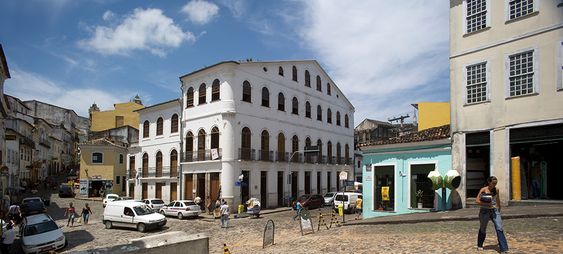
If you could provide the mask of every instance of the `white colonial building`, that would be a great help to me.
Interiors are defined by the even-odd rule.
[[[337,190],[340,186],[338,176],[341,171],[352,173],[354,138],[353,119],[354,107],[317,62],[309,61],[244,62],[226,61],[201,69],[180,77],[183,93],[181,142],[182,146],[180,195],[186,199],[200,198],[206,202],[222,197],[233,208],[252,197],[259,198],[263,207],[274,207],[286,205],[289,198],[304,194],[324,193]],[[305,150],[318,149],[320,153],[304,153]],[[154,162],[154,153],[149,156]]]
[[[158,198],[167,202],[181,198],[178,196],[180,141],[180,126],[181,104],[179,98],[137,110],[140,120],[139,129],[139,143],[131,146],[129,150],[128,175],[128,183],[129,188],[128,193],[136,199]]]

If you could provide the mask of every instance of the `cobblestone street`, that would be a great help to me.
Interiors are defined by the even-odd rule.
[[[301,236],[299,223],[292,220],[294,213],[290,211],[268,214],[258,219],[243,218],[230,220],[231,226],[227,229],[220,228],[220,221],[207,218],[181,220],[171,217],[163,230],[150,232],[145,234],[129,229],[105,229],[101,221],[103,210],[101,202],[65,199],[53,195],[49,212],[59,225],[65,225],[63,229],[69,241],[69,246],[63,251],[70,252],[124,243],[131,239],[165,232],[182,230],[190,234],[204,233],[210,236],[210,253],[222,253],[222,247],[225,242],[232,253],[479,253],[475,250],[478,221],[462,221],[384,225],[364,225],[326,228],[316,232],[318,210],[311,211],[315,233]],[[563,217],[551,217],[549,218],[514,219],[503,221],[511,253],[563,253]],[[93,208],[93,215],[89,225],[84,226],[80,224],[66,228],[66,218],[63,217],[64,209],[72,201],[79,212],[86,202]],[[262,250],[262,237],[264,227],[268,219],[272,219],[276,225],[275,245]],[[493,226],[489,224],[484,253],[497,253],[496,237]]]

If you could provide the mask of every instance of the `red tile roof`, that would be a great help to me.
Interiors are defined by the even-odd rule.
[[[406,134],[402,136],[390,138],[386,140],[382,140],[371,143],[361,144],[361,146],[385,145],[390,144],[407,143],[411,143],[427,141],[445,139],[450,137],[450,124],[441,126],[427,129],[422,131]]]

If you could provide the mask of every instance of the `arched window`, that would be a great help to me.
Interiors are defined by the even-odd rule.
[[[298,111],[298,101],[296,97],[294,97],[292,101],[292,114],[298,115],[299,114]]]
[[[349,118],[347,114],[345,114],[345,119],[344,117],[345,124],[345,128],[349,128]]]
[[[308,70],[306,70],[305,73],[305,86],[307,87],[311,87],[311,85],[310,74]]]
[[[178,114],[173,114],[171,118],[171,133],[177,133],[179,129],[179,119]]]
[[[305,146],[303,150],[305,151],[310,149],[309,148],[311,147],[311,140],[308,136],[305,141]],[[310,163],[312,163],[312,155],[309,153],[305,153],[305,162]]]
[[[162,162],[162,154],[159,150],[156,155],[156,177],[161,177],[162,175],[162,171],[163,167]]]
[[[336,116],[336,125],[339,126],[341,125],[340,117],[340,113],[341,112],[337,111]]]
[[[327,146],[327,160],[329,164],[333,164],[334,162],[332,150],[332,145],[331,141],[328,141]]]
[[[299,154],[296,154],[294,155],[295,152],[299,151],[299,139],[295,134],[292,138],[292,153],[293,157],[292,161],[294,162],[298,162],[299,160]]]
[[[103,163],[103,153],[99,152],[96,152],[92,153],[92,163]]]
[[[249,128],[245,126],[242,130],[241,135],[241,159],[244,160],[250,160],[251,158],[251,132]]]
[[[157,136],[162,135],[163,135],[163,118],[161,117],[160,116],[157,120],[157,127],[156,134]]]
[[[321,79],[319,75],[317,75],[316,78],[316,89],[317,91],[321,91],[322,93],[322,84]]]
[[[199,96],[198,105],[205,104],[206,102],[206,84],[204,83],[202,83],[199,88],[198,92]]]
[[[310,118],[311,118],[311,106],[309,102],[307,100],[305,107],[305,117]]]
[[[338,142],[336,146],[336,152],[337,164],[342,164],[341,157],[341,146],[339,142]]]
[[[284,94],[280,92],[278,95],[278,110],[281,111],[285,111],[285,99]]]
[[[284,71],[282,67],[280,65],[278,73],[280,76],[284,76]]]
[[[322,121],[322,109],[320,105],[318,105],[317,108],[317,119],[318,121]]]
[[[216,78],[213,82],[212,87],[212,96],[211,100],[212,102],[215,101],[220,100],[220,81],[217,79]]]
[[[205,160],[205,142],[206,134],[205,130],[201,129],[198,133],[198,161],[202,161]]]
[[[130,156],[129,159],[129,167],[130,171],[129,178],[132,179],[136,178],[137,176],[137,172],[135,160],[135,156]]]
[[[186,141],[185,145],[186,149],[185,150],[186,152],[185,159],[188,163],[189,162],[193,161],[193,147],[194,137],[191,131],[187,133],[186,137]]]
[[[194,105],[194,89],[191,87],[190,87],[187,92],[186,95],[186,108],[193,107]]]
[[[150,121],[144,121],[143,126],[143,138],[148,138],[150,133],[149,122]]]
[[[277,156],[277,161],[286,161],[285,154],[285,137],[283,133],[279,133],[278,135]]]
[[[344,164],[349,164],[349,158],[350,160],[349,151],[350,153],[349,149],[349,145],[347,143],[345,146],[345,159]]]
[[[142,159],[142,176],[144,177],[148,177],[148,162],[149,164],[148,154],[146,153],[144,153]]]
[[[169,164],[170,170],[170,177],[176,177],[178,172],[178,154],[176,150],[174,149],[173,149],[170,154],[170,166]]]
[[[326,84],[327,90],[327,95],[331,95],[331,87],[330,83],[328,83]]]
[[[297,69],[294,65],[292,68],[292,80],[297,82],[298,81],[297,76]]]
[[[244,81],[243,84],[243,89],[242,100],[246,102],[251,102],[251,86],[249,82],[248,81]]]
[[[262,162],[263,161],[268,161],[270,160],[269,151],[269,135],[268,131],[264,130],[261,134],[261,151],[260,153]]]
[[[214,149],[219,148],[219,131],[218,127],[213,127],[211,131],[211,149]]]
[[[322,163],[323,152],[322,147],[322,143],[321,139],[318,139],[317,142],[318,156],[317,163]]]
[[[332,124],[332,113],[330,107],[327,111],[327,123]]]
[[[269,90],[265,87],[263,87],[262,92],[262,103],[261,105],[265,107],[269,107]]]

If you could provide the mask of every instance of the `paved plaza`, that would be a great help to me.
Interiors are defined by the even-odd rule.
[[[225,242],[232,253],[479,253],[475,248],[478,221],[457,221],[391,224],[360,225],[326,228],[317,229],[319,210],[311,211],[315,233],[301,236],[298,220],[293,222],[293,211],[285,211],[263,215],[260,219],[243,218],[231,220],[230,228],[222,229],[219,221],[206,216],[197,219],[179,220],[170,216],[164,230],[142,233],[129,229],[105,229],[101,221],[103,210],[101,202],[62,198],[52,195],[49,212],[59,225],[65,225],[63,229],[70,243],[64,252],[71,252],[125,243],[130,239],[172,231],[184,231],[190,234],[205,234],[209,236],[211,253],[222,253]],[[512,253],[563,253],[563,216],[550,217],[509,219],[504,221],[507,238]],[[93,216],[89,225],[76,224],[72,227],[66,227],[66,218],[64,218],[64,208],[72,201],[79,211],[88,202],[93,210]],[[262,249],[262,238],[264,226],[269,219],[273,220],[276,226],[275,245]],[[496,237],[492,225],[489,225],[485,249],[482,253],[497,253]],[[20,253],[19,248],[13,248],[14,253]]]

